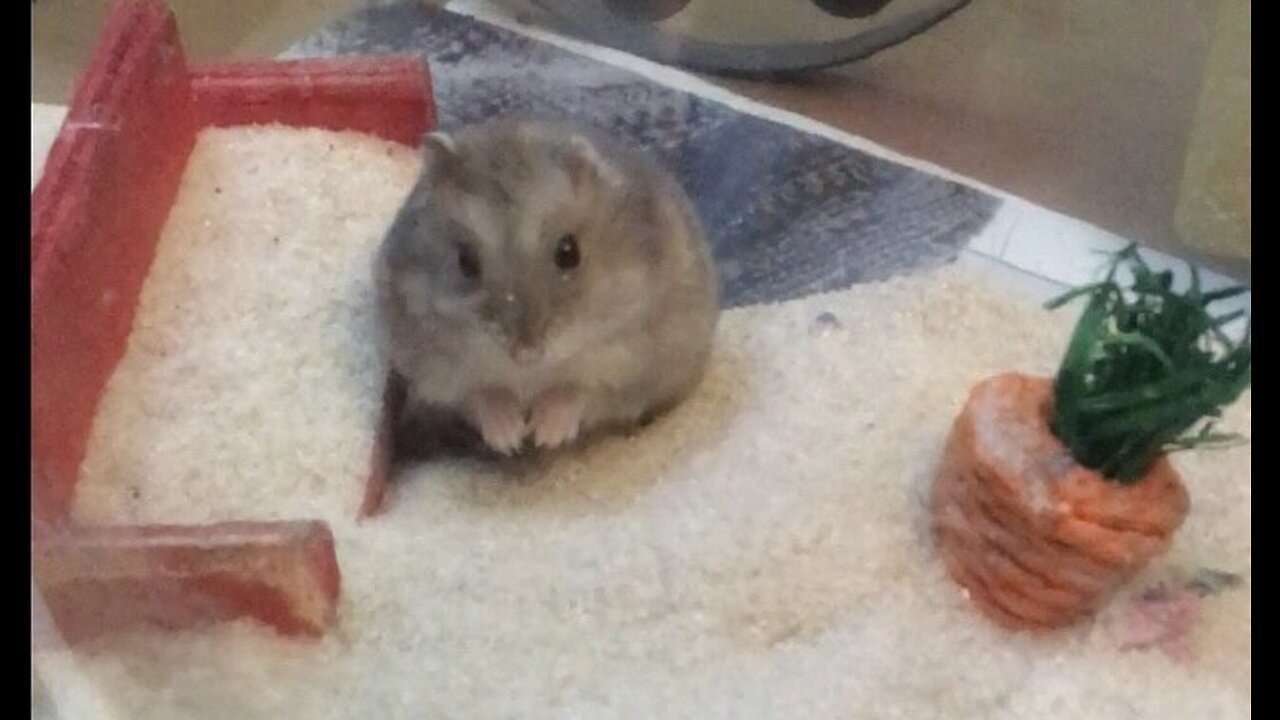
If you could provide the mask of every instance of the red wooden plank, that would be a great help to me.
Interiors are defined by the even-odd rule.
[[[279,123],[287,125],[363,132],[415,147],[426,132],[435,126],[435,116],[428,70],[423,60],[410,56],[385,56],[381,57],[349,57],[287,61],[221,63],[196,67],[191,72],[191,83],[198,116],[203,124],[218,126]]]
[[[196,134],[186,70],[174,20],[162,3],[151,0],[122,0],[111,7],[103,37],[79,86],[42,178],[32,194],[32,232],[31,309],[33,510],[43,520],[58,521],[67,514],[99,397],[124,351],[136,303]]]
[[[358,517],[363,519],[378,515],[383,508],[389,478],[394,463],[395,425],[403,405],[405,391],[394,374],[388,373],[384,386],[382,406],[382,414],[376,436],[363,500]]]
[[[79,528],[33,538],[33,569],[37,587],[61,638],[75,643],[121,629],[149,626],[168,629],[191,628],[244,617],[254,618],[287,635],[318,636],[333,621],[341,580],[329,526],[319,521],[284,522],[237,522],[198,526],[146,526]]]

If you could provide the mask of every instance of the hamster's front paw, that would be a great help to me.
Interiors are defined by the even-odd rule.
[[[524,415],[514,394],[503,389],[491,388],[476,393],[469,401],[470,413],[486,444],[492,449],[505,455],[511,455],[521,449],[528,430],[525,422]]]
[[[532,409],[531,426],[535,444],[540,448],[553,449],[570,443],[578,437],[585,402],[580,392],[569,388],[557,388],[548,391],[538,398]]]

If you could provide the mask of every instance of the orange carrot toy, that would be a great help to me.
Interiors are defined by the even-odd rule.
[[[1222,408],[1237,399],[1251,381],[1251,321],[1247,321],[1241,341],[1233,341],[1223,329],[1244,311],[1213,318],[1206,309],[1210,304],[1245,291],[1242,287],[1203,293],[1193,267],[1191,287],[1183,294],[1172,291],[1172,273],[1151,271],[1132,246],[1119,255],[1106,280],[1073,291],[1049,304],[1053,308],[1080,296],[1090,297],[1055,380],[1008,373],[978,383],[952,428],[932,492],[934,536],[945,567],[975,605],[999,624],[1015,629],[1051,629],[1092,616],[1116,588],[1139,572],[1150,559],[1164,552],[1189,510],[1188,496],[1166,453],[1232,439],[1212,430]],[[1132,270],[1132,284],[1122,289],[1115,278],[1122,265]]]

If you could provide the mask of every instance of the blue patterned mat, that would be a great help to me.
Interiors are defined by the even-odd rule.
[[[647,148],[662,158],[683,182],[707,225],[723,284],[725,304],[729,307],[789,299],[930,268],[955,260],[960,249],[992,220],[1001,200],[973,188],[933,176],[655,82],[642,76],[452,12],[433,10],[413,0],[360,10],[293,46],[287,54],[292,57],[357,53],[416,52],[430,60],[441,127],[446,129],[503,115],[568,120],[593,126]]]

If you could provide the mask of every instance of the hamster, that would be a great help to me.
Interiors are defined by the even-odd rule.
[[[538,122],[497,121],[469,127],[452,134],[434,133],[424,138],[422,172],[385,237],[374,265],[383,356],[404,384],[409,405],[433,413],[452,413],[474,429],[490,449],[509,456],[528,446],[554,450],[596,431],[620,430],[647,420],[680,402],[698,384],[707,363],[719,313],[719,288],[704,231],[689,200],[677,182],[643,153],[585,130]]]

